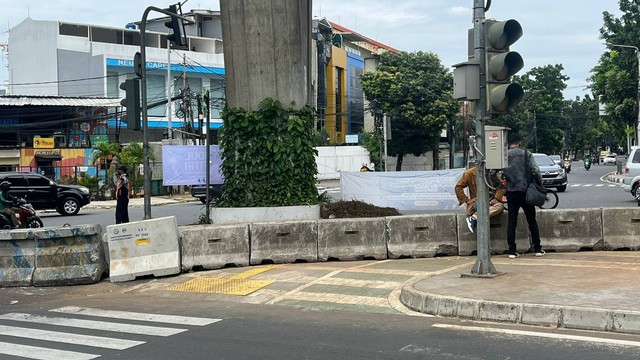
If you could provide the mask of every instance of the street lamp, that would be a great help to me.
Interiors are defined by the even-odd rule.
[[[629,48],[634,50],[637,58],[638,72],[637,100],[638,112],[636,122],[635,136],[636,144],[634,145],[640,145],[640,50],[635,46],[625,45],[606,43],[605,44],[610,47],[614,47]]]

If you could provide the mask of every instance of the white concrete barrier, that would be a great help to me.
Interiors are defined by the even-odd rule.
[[[109,249],[109,256],[110,282],[130,281],[137,277],[146,275],[163,276],[177,274],[181,272],[179,246],[179,236],[176,217],[168,217],[107,226],[107,233]]]
[[[458,255],[458,243],[456,227],[456,214],[434,214],[432,215],[418,215],[391,217],[386,217],[386,224],[388,232],[388,257],[394,259],[405,257],[433,257],[437,255],[449,255],[453,256]]]
[[[385,218],[361,218],[357,219],[344,219],[318,220],[318,261],[337,260],[351,260],[374,259],[379,260],[387,258],[385,222]]]
[[[251,252],[250,263],[253,265],[265,262],[280,263],[292,263],[297,261],[314,262],[318,261],[318,250],[317,221],[298,221],[300,222],[256,223],[250,224],[251,244]]]
[[[606,248],[612,250],[621,249],[640,250],[640,208],[602,208],[602,222],[604,243]]]
[[[222,268],[226,266],[248,266],[250,253],[249,242],[249,224],[225,225],[198,225],[181,227],[180,230],[182,241],[182,268],[187,271],[201,269],[206,270]]]

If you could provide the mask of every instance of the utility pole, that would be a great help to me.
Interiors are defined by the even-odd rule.
[[[170,40],[167,40],[167,78],[166,82],[167,102],[167,110],[168,132],[168,139],[173,139],[172,122],[172,90],[171,63],[171,49]]]

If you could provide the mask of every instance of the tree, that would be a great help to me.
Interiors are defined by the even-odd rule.
[[[563,108],[564,104],[562,91],[567,87],[566,82],[570,78],[562,73],[565,68],[560,64],[532,68],[522,76],[514,76],[513,81],[521,85],[525,93],[523,101],[515,107],[511,114],[501,117],[497,120],[500,124],[508,127],[513,131],[520,133],[528,148],[538,151],[551,154],[562,153],[564,149],[565,125],[565,118],[563,114]]]
[[[606,105],[607,121],[611,126],[611,136],[622,143],[626,143],[626,136],[625,131],[630,128],[635,129],[638,111],[638,60],[633,48],[613,47],[601,56],[597,65],[592,69],[591,86],[595,98]],[[600,30],[600,37],[605,43],[635,47],[640,47],[640,3],[636,0],[620,0],[619,5],[622,15],[618,18],[608,12],[603,12],[603,26]]]
[[[380,56],[380,63],[375,72],[365,73],[362,78],[362,84],[366,99],[370,102],[373,111],[383,113],[390,117],[392,138],[388,144],[388,153],[397,157],[396,171],[401,171],[403,157],[408,154],[419,156],[433,149],[434,170],[438,168],[438,148],[441,131],[459,110],[459,103],[452,98],[453,79],[451,74],[441,63],[438,57],[433,53],[417,52],[413,53],[401,52],[397,53],[385,52]]]

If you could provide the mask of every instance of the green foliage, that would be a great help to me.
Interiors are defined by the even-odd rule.
[[[99,159],[103,158],[107,158],[111,156],[117,155],[121,149],[121,145],[118,143],[109,143],[105,142],[101,143],[94,147],[94,151],[91,155],[92,164],[95,165]]]
[[[376,171],[382,171],[384,168],[384,164],[382,161],[381,151],[383,150],[383,135],[378,132],[364,132],[359,134],[360,145],[368,151],[370,155],[370,162],[374,163]]]
[[[604,11],[603,16],[603,26],[600,30],[600,37],[604,43],[628,46],[632,48],[617,47],[613,46],[601,56],[597,65],[592,69],[591,88],[596,99],[605,104],[607,113],[606,120],[610,127],[607,134],[611,139],[602,145],[615,146],[618,142],[624,145],[627,137],[626,130],[630,127],[635,128],[635,123],[637,119],[638,76],[638,60],[637,55],[632,47],[640,47],[640,4],[633,0],[619,0],[619,6],[622,16],[616,17],[611,13]]]
[[[434,53],[417,52],[413,53],[401,52],[397,53],[385,52],[380,56],[380,63],[376,71],[365,73],[362,77],[362,84],[366,99],[370,102],[374,112],[383,113],[390,117],[392,137],[388,144],[388,153],[393,156],[398,156],[398,165],[401,166],[401,159],[406,154],[421,155],[431,150],[437,150],[441,131],[459,110],[459,103],[452,98],[453,77]]]
[[[328,132],[326,128],[324,127],[319,131],[314,131],[314,146],[327,146],[331,145],[331,140]]]
[[[225,179],[225,190],[218,205],[224,207],[250,207],[308,205],[318,203],[318,195],[314,180],[318,170],[315,159],[313,123],[314,119],[313,110],[307,106],[297,111],[291,108],[285,110],[278,101],[268,98],[260,103],[258,111],[247,111],[241,108],[225,109],[222,115],[224,125],[220,132],[220,142],[223,174]]]
[[[83,186],[89,188],[94,199],[101,200],[105,200],[105,196],[104,192],[106,189],[106,187],[99,188],[99,184],[100,178],[96,176],[78,176],[78,185]]]
[[[562,91],[567,87],[566,82],[570,78],[562,73],[564,69],[562,65],[557,64],[533,68],[522,76],[514,76],[512,81],[520,84],[523,88],[525,93],[523,101],[515,107],[509,115],[502,116],[495,120],[498,124],[506,126],[519,133],[522,137],[526,146],[534,151],[552,154],[559,154],[564,152],[564,141],[567,130],[567,120],[563,113],[564,102]]]

